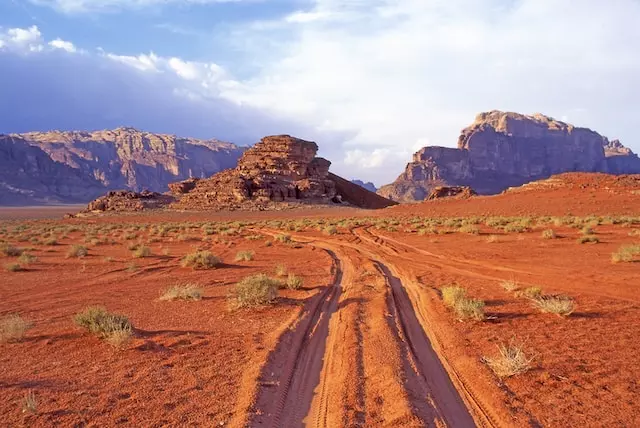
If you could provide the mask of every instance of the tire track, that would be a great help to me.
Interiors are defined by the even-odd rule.
[[[261,378],[273,378],[273,372],[280,371],[271,381],[262,383],[255,406],[259,411],[257,416],[250,422],[249,426],[294,427],[305,426],[304,418],[309,414],[314,397],[314,391],[319,383],[321,390],[326,382],[320,380],[324,360],[329,357],[325,354],[329,332],[329,321],[338,308],[343,273],[341,261],[332,250],[324,249],[333,258],[334,280],[312,303],[305,317],[290,335],[289,340],[282,340],[270,356]]]

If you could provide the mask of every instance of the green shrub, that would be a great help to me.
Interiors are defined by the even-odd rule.
[[[65,257],[70,258],[74,257],[76,258],[80,258],[84,257],[88,255],[88,250],[86,247],[79,245],[72,245],[68,250]]]
[[[254,251],[246,250],[244,251],[240,251],[236,254],[235,259],[235,261],[251,261],[254,259],[254,255],[255,255]]]
[[[169,287],[161,292],[160,300],[189,300],[198,301],[202,299],[202,295],[204,294],[204,290],[200,286],[193,284],[187,284],[185,285],[174,285]]]
[[[196,251],[196,252],[188,254],[183,258],[182,263],[182,267],[191,267],[195,270],[202,269],[212,269],[220,266],[221,262],[219,258],[208,251]]]
[[[83,328],[114,346],[120,346],[126,342],[132,335],[133,326],[127,317],[119,314],[109,313],[103,306],[90,306],[75,315],[73,319],[75,324]]]
[[[278,294],[278,289],[281,283],[277,280],[270,277],[264,274],[257,274],[245,278],[237,283],[229,298],[230,303],[233,308],[255,307],[274,303]]]
[[[25,335],[26,331],[32,327],[31,323],[27,321],[17,314],[11,314],[0,319],[0,343],[5,342],[16,342],[21,340]]]

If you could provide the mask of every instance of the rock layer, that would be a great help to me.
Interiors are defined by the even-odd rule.
[[[233,167],[244,149],[231,144],[215,140],[201,140],[144,132],[129,128],[120,128],[113,130],[90,132],[62,132],[58,131],[5,135],[0,135],[0,162],[9,169],[28,175],[28,179],[18,179],[15,174],[0,175],[0,200],[6,203],[79,202],[85,202],[112,189],[166,191],[168,183],[193,177],[207,177],[226,168]]]
[[[565,172],[607,172],[617,174],[627,174],[640,173],[640,159],[628,149],[616,141],[612,141],[589,129],[576,127],[540,114],[529,116],[507,112],[494,111],[479,114],[473,124],[463,130],[458,141],[458,148],[426,147],[414,154],[413,160],[395,182],[380,189],[378,194],[393,200],[407,202],[424,200],[435,186],[469,186],[481,194],[494,194],[511,187]]]

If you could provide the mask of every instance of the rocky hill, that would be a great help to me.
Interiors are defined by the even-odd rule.
[[[364,188],[372,192],[377,192],[378,189],[376,187],[373,182],[364,182],[361,180],[355,179],[350,181],[352,182],[352,183]]]
[[[143,132],[130,128],[119,128],[114,130],[90,132],[63,132],[59,131],[4,135],[0,135],[0,204],[7,205],[23,204],[85,202],[114,189],[166,191],[169,183],[191,177],[207,177],[226,168],[234,167],[244,149],[231,144],[215,140],[202,140]]]
[[[469,186],[481,194],[495,194],[511,187],[565,172],[601,172],[617,174],[629,174],[640,173],[640,158],[617,141],[612,141],[589,129],[576,127],[540,114],[529,116],[510,112],[492,111],[479,114],[472,125],[462,131],[457,148],[435,147],[426,147],[414,154],[413,160],[395,182],[381,188],[377,193],[395,201],[408,202],[424,200],[433,188],[440,186]]]
[[[318,148],[316,143],[299,139],[286,135],[266,137],[245,152],[234,169],[225,170],[207,179],[189,180],[171,185],[171,190],[178,199],[170,208],[191,210],[242,209],[276,209],[303,204],[318,204],[345,203],[366,208],[377,208],[392,205],[392,202],[329,173],[330,161],[316,156]]]

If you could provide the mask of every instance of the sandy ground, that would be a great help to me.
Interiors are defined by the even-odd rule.
[[[0,315],[19,313],[35,325],[20,342],[0,344],[0,418],[9,426],[186,426],[269,426],[273,427],[492,426],[639,426],[638,383],[640,345],[635,338],[640,326],[640,259],[626,263],[612,263],[611,256],[620,246],[640,242],[640,197],[629,192],[549,191],[438,202],[371,211],[332,209],[271,213],[176,213],[110,216],[66,220],[6,221],[0,224],[0,237],[38,257],[24,272],[0,272]],[[301,290],[281,290],[277,304],[253,309],[229,310],[227,296],[239,279],[261,271],[272,275],[278,263],[305,279]],[[129,316],[135,326],[134,338],[119,350],[75,327],[70,317],[92,303]],[[578,307],[568,318],[540,312],[531,301],[501,287],[503,280],[515,280],[521,289],[538,285],[546,295],[570,295]],[[528,372],[504,379],[498,378],[483,361],[496,354],[498,344],[516,343],[533,359]],[[485,301],[485,321],[459,320],[443,303],[439,290],[452,283],[464,287],[470,296]],[[205,288],[205,299],[195,302],[157,300],[162,287],[188,281]],[[196,249],[207,249],[220,256],[226,264],[215,270],[194,271],[180,266],[180,258]],[[486,216],[531,216],[521,232],[505,232]],[[25,238],[55,228],[77,228],[51,247]],[[221,221],[241,219],[247,222],[233,225],[240,232],[203,234],[200,221],[218,227]],[[132,259],[128,244],[147,241],[153,255],[140,259]],[[64,258],[70,245],[90,240],[87,258]],[[577,240],[584,234],[576,224],[590,226],[599,243],[581,245]],[[24,397],[31,391],[38,401],[37,413],[23,412]],[[443,221],[459,215],[476,228],[469,231]],[[233,261],[238,250],[255,250],[254,261]],[[173,222],[178,228],[161,236],[151,230]],[[433,217],[445,219],[434,228],[417,233]],[[553,229],[557,239],[543,239],[542,230]],[[569,214],[580,217],[546,219],[539,216]],[[96,237],[108,239],[106,243],[91,244]],[[11,257],[0,257],[2,264],[16,261]],[[275,240],[285,233],[293,242]]]

